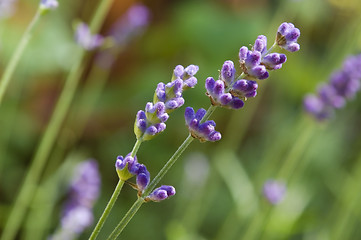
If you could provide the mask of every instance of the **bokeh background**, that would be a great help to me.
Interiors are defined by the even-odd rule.
[[[60,223],[62,205],[66,199],[66,186],[72,168],[61,178],[54,178],[67,162],[73,163],[92,158],[98,161],[102,181],[101,194],[94,208],[95,220],[100,216],[118,180],[114,167],[115,157],[130,152],[135,141],[133,126],[136,112],[152,99],[157,83],[170,81],[175,65],[199,65],[198,86],[184,93],[185,106],[209,108],[209,99],[205,96],[204,81],[208,76],[216,77],[225,59],[237,62],[239,47],[252,45],[259,34],[268,36],[270,46],[281,23],[285,21],[294,23],[301,31],[301,51],[287,54],[288,59],[282,69],[271,73],[270,78],[259,82],[258,96],[246,102],[245,107],[237,111],[218,109],[212,116],[223,136],[221,142],[211,143],[193,142],[161,183],[176,186],[177,194],[165,202],[145,204],[123,232],[122,239],[165,239],[169,240],[232,239],[361,239],[361,127],[361,95],[350,102],[329,121],[320,123],[305,114],[302,105],[304,95],[315,90],[320,83],[326,81],[334,70],[339,69],[347,56],[359,53],[361,46],[361,3],[357,0],[256,0],[195,0],[158,0],[138,2],[123,0],[114,2],[101,31],[105,36],[113,23],[135,3],[142,3],[148,7],[151,13],[150,23],[143,33],[132,39],[120,52],[107,78],[89,82],[89,73],[94,66],[95,51],[87,55],[79,88],[49,157],[39,185],[41,189],[34,199],[17,239],[45,239],[57,229]],[[79,1],[61,0],[57,10],[48,14],[35,29],[33,37],[21,60],[0,110],[0,230],[4,226],[37,146],[51,116],[67,75],[73,63],[74,49],[78,48],[73,37],[73,25],[75,21],[89,21],[99,2],[95,0]],[[183,107],[170,115],[165,132],[150,141],[143,143],[137,155],[139,161],[145,164],[153,177],[187,136]],[[0,20],[0,73],[3,71],[21,36],[36,10],[39,1],[29,0],[18,0],[12,16]],[[105,239],[138,196],[130,186],[124,186],[117,202],[99,237]],[[262,195],[262,186],[267,179],[278,179],[286,183],[287,191],[284,200],[276,206],[271,206]],[[87,239],[91,231],[91,227],[78,239]]]

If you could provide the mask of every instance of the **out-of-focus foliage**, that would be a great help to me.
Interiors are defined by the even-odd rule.
[[[237,111],[219,109],[211,116],[217,123],[217,130],[222,133],[222,141],[213,143],[194,142],[164,179],[164,184],[174,185],[178,193],[169,200],[159,203],[147,203],[132,220],[123,233],[123,239],[166,239],[170,240],[203,239],[270,239],[361,239],[360,223],[361,143],[361,98],[360,94],[343,109],[337,111],[335,118],[326,123],[317,123],[302,111],[302,98],[308,92],[314,92],[319,83],[327,80],[332,72],[340,67],[346,56],[359,53],[361,48],[361,2],[357,0],[285,0],[281,1],[271,0],[197,0],[175,1],[157,0],[143,2],[151,10],[152,20],[144,34],[133,40],[119,55],[100,96],[92,107],[91,115],[83,119],[88,102],[81,101],[89,83],[88,74],[94,66],[93,55],[89,54],[84,64],[85,72],[69,113],[56,142],[41,180],[44,189],[50,189],[42,200],[53,214],[36,214],[38,206],[32,206],[19,236],[30,239],[35,236],[45,237],[53,233],[59,224],[61,207],[65,200],[64,192],[65,178],[55,177],[65,162],[77,162],[91,157],[98,160],[102,181],[101,195],[94,209],[96,219],[100,216],[118,180],[114,164],[117,155],[125,155],[130,152],[135,142],[133,126],[136,113],[152,100],[157,83],[170,81],[174,66],[194,64],[199,66],[198,85],[184,93],[185,106],[173,113],[167,123],[167,129],[153,140],[143,143],[137,155],[140,162],[144,163],[153,177],[188,135],[183,116],[185,107],[208,108],[209,100],[205,95],[204,82],[207,77],[218,77],[218,71],[226,59],[237,62],[239,47],[252,45],[259,34],[268,36],[270,47],[280,22],[293,22],[301,31],[300,43],[301,51],[287,55],[287,60],[282,69],[271,74],[269,79],[260,82],[257,97],[246,102],[245,107]],[[88,22],[99,1],[92,0],[84,1],[61,0],[58,9],[50,14],[37,26],[32,39],[18,67],[0,110],[0,229],[2,229],[39,141],[50,117],[72,63],[75,44],[73,37],[73,23],[77,20]],[[24,30],[36,10],[38,0],[20,1],[16,5],[16,10],[10,18],[0,20],[0,73],[1,75]],[[116,204],[99,237],[105,239],[136,199],[136,191],[125,185]],[[269,205],[262,195],[263,182],[271,178],[281,178],[288,184],[285,199],[276,206]],[[135,1],[115,1],[101,32],[105,36],[111,26]],[[201,183],[188,178],[189,162],[199,159],[210,168]],[[79,239],[87,239],[92,229],[88,229]]]

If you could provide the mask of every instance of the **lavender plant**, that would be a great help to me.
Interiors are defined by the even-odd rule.
[[[202,142],[209,141],[217,141],[221,139],[221,134],[215,130],[216,122],[208,119],[217,107],[236,109],[243,108],[245,100],[257,96],[258,80],[269,78],[269,71],[280,69],[287,59],[285,54],[272,52],[277,46],[291,52],[299,51],[297,40],[301,32],[290,23],[282,23],[278,30],[275,42],[271,48],[267,49],[267,38],[262,35],[257,38],[252,48],[242,47],[239,52],[240,75],[236,76],[236,69],[232,61],[226,61],[223,65],[219,76],[219,80],[215,81],[212,77],[207,78],[205,86],[211,105],[208,110],[200,109],[195,112],[193,108],[187,107],[185,113],[185,120],[190,134],[153,180],[148,185],[149,173],[144,172],[143,180],[139,181],[138,164],[135,155],[143,141],[152,139],[156,135],[165,130],[165,123],[169,117],[168,113],[183,105],[182,91],[186,88],[193,87],[197,81],[194,76],[198,70],[197,66],[191,65],[185,69],[180,66],[176,67],[173,74],[173,81],[167,84],[159,83],[155,93],[153,102],[147,103],[145,111],[140,110],[137,115],[134,127],[137,141],[131,153],[125,158],[121,157],[117,160],[116,168],[121,181],[126,180],[135,175],[137,176],[137,184],[130,184],[138,190],[138,199],[133,205],[107,239],[116,239],[141,206],[150,200],[159,201],[167,198],[176,192],[172,186],[163,186],[154,190],[156,186],[192,141],[196,138]],[[102,224],[109,213],[107,207],[102,216],[90,239],[95,239],[100,230]],[[114,193],[109,202],[114,202]]]

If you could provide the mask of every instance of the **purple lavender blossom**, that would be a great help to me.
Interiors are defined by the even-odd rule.
[[[14,11],[15,11],[15,6],[14,6],[17,0],[1,0],[0,3],[0,19],[7,18],[13,15]]]
[[[256,81],[255,81],[243,79],[236,81],[233,85],[231,91],[232,89],[232,94],[233,94],[239,97],[249,98],[254,97],[257,95],[257,91],[258,85]]]
[[[360,55],[348,57],[345,61],[342,69],[336,72],[331,75],[329,83],[321,85],[318,89],[318,95],[313,95],[309,94],[305,96],[304,101],[304,109],[309,113],[319,120],[323,120],[331,118],[334,114],[334,109],[341,108],[345,106],[347,100],[352,100],[360,89],[361,81],[361,53]]]
[[[176,192],[174,187],[173,186],[163,185],[162,186],[154,190],[149,196],[145,198],[147,202],[148,201],[151,201],[158,202],[166,199],[174,195],[175,195]]]
[[[212,77],[210,77],[206,79],[205,87],[207,91],[207,95],[210,97],[212,105],[225,107],[226,108],[238,109],[243,107],[244,106],[244,102],[239,98],[226,91],[226,89],[224,81],[220,80],[215,81]]]
[[[193,137],[198,139],[202,142],[209,141],[217,141],[221,139],[221,134],[215,130],[216,123],[212,120],[205,121],[204,123],[200,123],[202,119],[206,113],[205,109],[201,108],[195,113],[194,109],[190,107],[187,107],[185,111],[185,120],[190,132]]]
[[[225,61],[220,72],[220,79],[224,81],[225,82],[227,86],[231,85],[235,79],[235,75],[236,71],[234,65],[234,64],[232,61],[228,60],[229,61]]]
[[[262,55],[259,51],[251,51],[246,47],[244,46],[240,48],[239,55],[241,67],[244,73],[253,78],[261,80],[265,79],[269,77],[269,73],[267,71],[265,66],[261,65]]]
[[[136,156],[132,157],[130,153],[124,158],[122,157],[124,156],[118,156],[115,164],[116,170],[118,175],[121,180],[125,181],[137,174],[137,173],[139,169],[139,165]]]
[[[40,4],[40,8],[44,11],[43,12],[47,10],[53,10],[57,8],[58,6],[58,1],[56,0],[41,0]]]
[[[282,48],[288,51],[293,52],[300,50],[300,46],[297,42],[298,39],[300,35],[300,30],[297,28],[291,23],[284,22],[279,26],[276,38],[276,44]]]
[[[195,65],[190,65],[185,68],[181,65],[177,65],[174,70],[173,73],[173,79],[181,79],[183,82],[183,89],[192,88],[197,84],[197,79],[193,76],[198,72],[199,68],[199,67]]]
[[[136,179],[137,185],[139,191],[143,191],[148,185],[150,181],[150,174],[147,169],[145,165],[141,164],[139,164],[138,169],[136,173],[137,177]]]
[[[88,227],[93,223],[93,217],[92,208],[99,195],[100,183],[101,185],[97,162],[94,160],[88,160],[77,165],[74,175],[70,185],[70,196],[64,207],[61,222],[61,229],[54,235],[49,238],[53,240],[62,239],[75,239]]]
[[[270,53],[272,54],[268,54],[263,58],[262,63],[268,70],[276,70],[281,68],[283,63],[285,63],[287,59],[286,55],[284,54],[274,53]]]
[[[285,183],[274,180],[267,180],[263,187],[263,193],[266,198],[271,204],[275,205],[281,202],[284,198],[285,192],[286,192],[286,188]]]
[[[263,35],[259,35],[256,40],[254,45],[252,49],[252,51],[257,51],[261,53],[261,55],[264,55],[267,51],[267,37]]]
[[[92,35],[88,26],[84,23],[79,23],[76,29],[75,35],[75,39],[78,45],[79,45],[85,49],[85,50],[89,50],[89,51],[99,47],[103,44],[104,38],[100,35],[98,34]]]

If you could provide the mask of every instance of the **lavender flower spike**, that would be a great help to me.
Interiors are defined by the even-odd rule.
[[[147,201],[151,201],[158,202],[166,199],[174,195],[175,195],[176,192],[174,187],[173,186],[163,185],[162,186],[154,190],[149,196],[144,199]]]
[[[94,49],[97,48],[102,45],[104,40],[102,36],[97,34],[96,35],[92,35],[88,26],[84,23],[79,23],[76,29],[75,35],[75,39],[78,45],[79,45],[85,49],[85,50],[89,50],[89,51]]]
[[[187,107],[185,111],[185,120],[192,137],[199,139],[201,142],[210,141],[217,141],[221,139],[221,134],[215,130],[216,123],[212,120],[201,123],[201,121],[206,112],[206,110],[202,108],[200,109],[195,113],[194,109],[190,107]]]
[[[125,181],[137,174],[139,169],[139,165],[136,156],[132,157],[130,153],[124,158],[122,157],[124,156],[118,156],[115,164],[116,170],[118,175],[121,180]]]
[[[278,31],[276,37],[276,44],[282,48],[288,51],[293,52],[300,50],[300,46],[297,42],[298,39],[300,35],[300,30],[297,28],[291,23],[284,22],[279,26]]]
[[[334,110],[345,106],[347,100],[352,100],[361,87],[361,54],[349,57],[345,61],[342,69],[332,74],[331,78],[329,83],[321,85],[318,89],[318,95],[310,94],[306,95],[304,99],[304,109],[309,113],[319,120],[323,120],[331,118],[334,114]]]
[[[264,184],[263,189],[263,193],[264,195],[271,204],[275,205],[281,202],[283,199],[286,191],[286,187],[284,183],[274,180],[269,180]]]

